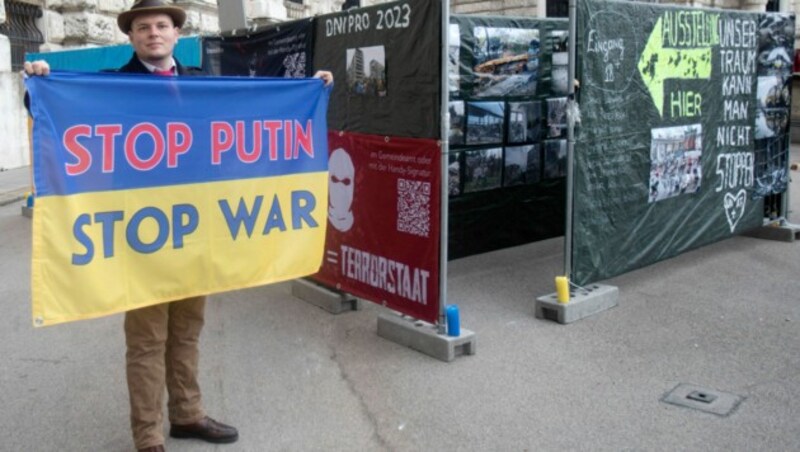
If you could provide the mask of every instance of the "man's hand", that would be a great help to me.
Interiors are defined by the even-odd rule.
[[[317,71],[314,75],[313,77],[316,78],[323,80],[325,86],[329,86],[333,84],[334,78],[332,73],[328,71]]]
[[[24,73],[28,75],[35,75],[44,76],[49,75],[50,71],[50,67],[47,61],[42,60],[38,60],[33,62],[24,62]]]

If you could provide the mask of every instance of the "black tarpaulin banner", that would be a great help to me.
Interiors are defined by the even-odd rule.
[[[240,36],[203,38],[203,67],[209,74],[230,76],[262,76],[288,78],[300,78],[314,75],[311,71],[313,56],[313,22],[310,18],[266,27],[246,35]]]
[[[582,121],[576,132],[573,228],[572,280],[579,285],[599,281],[763,225],[764,199],[756,188],[765,171],[756,164],[755,141],[785,134],[789,109],[788,82],[794,38],[793,18],[785,15],[658,6],[652,4],[579,0],[577,26],[578,75],[581,85],[579,96]]]
[[[564,234],[566,157],[566,131],[565,112],[567,86],[566,19],[538,19],[502,16],[476,16],[454,15],[450,19],[448,57],[450,61],[448,80],[450,122],[448,179],[449,195],[449,258],[456,258],[559,236]]]
[[[347,131],[390,136],[440,139],[440,75],[441,71],[440,52],[441,2],[429,0],[406,0],[316,17],[315,57],[314,68],[333,71],[335,78],[328,118],[329,128]]]

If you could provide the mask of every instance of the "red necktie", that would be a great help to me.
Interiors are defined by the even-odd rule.
[[[157,69],[153,71],[153,74],[163,76],[173,76],[174,74],[172,69],[164,70],[159,70]]]

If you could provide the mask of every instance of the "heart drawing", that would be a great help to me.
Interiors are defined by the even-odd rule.
[[[743,217],[745,208],[746,196],[746,189],[741,189],[735,196],[730,193],[725,194],[723,203],[727,219],[730,227],[731,233],[733,233],[739,220]]]

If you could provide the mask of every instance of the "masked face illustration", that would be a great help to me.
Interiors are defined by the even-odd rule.
[[[346,232],[352,227],[354,220],[353,214],[351,209],[354,195],[354,184],[355,168],[349,155],[343,148],[338,148],[331,155],[329,159],[329,195],[328,218],[331,225],[339,231]]]

